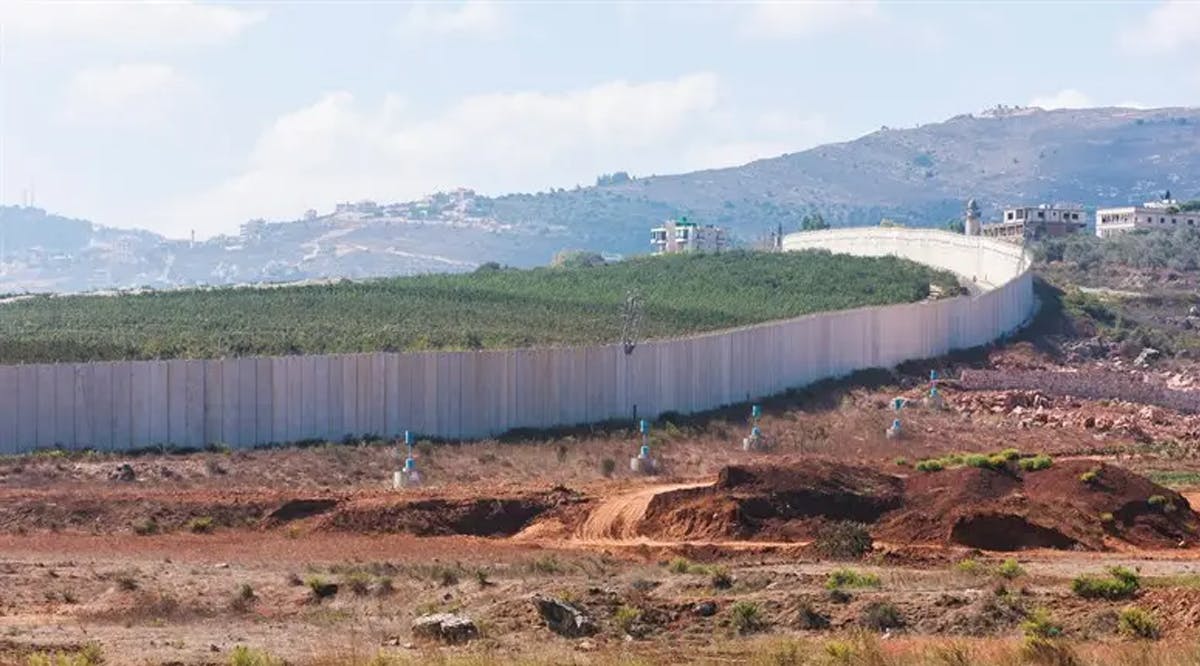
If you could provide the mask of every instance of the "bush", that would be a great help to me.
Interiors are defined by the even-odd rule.
[[[893,461],[896,466],[906,467],[910,464],[906,457],[898,457]]]
[[[191,519],[187,524],[188,529],[194,533],[201,534],[207,534],[213,532],[215,526],[212,518],[205,516]]]
[[[1026,573],[1016,560],[1010,558],[1001,563],[997,569],[997,574],[1003,578],[1011,580],[1025,575]]]
[[[275,657],[266,651],[253,649],[240,645],[235,647],[230,656],[230,666],[283,666],[285,662],[281,659]]]
[[[68,652],[36,652],[29,655],[26,660],[27,666],[99,666],[105,662],[102,650],[97,643],[89,643],[76,650]]]
[[[670,561],[667,566],[668,571],[677,574],[687,574],[692,570],[693,564],[690,560],[682,557],[677,557]]]
[[[136,535],[143,536],[153,535],[159,533],[161,529],[155,518],[150,517],[135,524],[133,528]]]
[[[1003,450],[997,454],[1005,458],[1005,460],[1010,461],[1018,460],[1020,457],[1020,453],[1018,449],[1013,448],[1009,448]]]
[[[873,540],[866,526],[861,523],[850,521],[840,521],[823,525],[817,530],[813,544],[813,548],[820,556],[833,559],[858,559],[871,550],[873,544]]]
[[[1082,473],[1079,478],[1081,482],[1088,485],[1092,485],[1098,482],[1099,476],[1100,468],[1092,468],[1086,472]]]
[[[604,477],[608,478],[612,477],[616,469],[616,461],[611,458],[606,458],[601,461],[601,472]]]
[[[1144,610],[1135,606],[1131,606],[1121,610],[1118,616],[1118,630],[1121,634],[1133,638],[1152,640],[1158,638],[1159,630],[1157,622],[1151,614]]]
[[[634,624],[641,618],[641,611],[633,607],[622,605],[616,611],[614,615],[614,619],[619,629],[626,634],[631,634]]]
[[[1134,571],[1122,566],[1115,566],[1108,569],[1108,576],[1081,575],[1072,581],[1072,591],[1079,596],[1090,599],[1098,598],[1111,600],[1124,599],[1134,596],[1140,588],[1140,576]]]
[[[830,618],[822,613],[810,603],[806,601],[800,604],[797,610],[797,626],[802,629],[811,630],[821,630],[829,628],[830,624]]]
[[[744,634],[761,630],[765,625],[758,605],[750,601],[742,600],[733,604],[730,609],[732,627],[740,633]]]
[[[872,602],[863,610],[860,621],[863,626],[878,631],[897,628],[904,626],[904,619],[895,605],[889,602]]]
[[[976,559],[972,558],[967,558],[960,561],[955,564],[955,569],[962,573],[973,576],[978,576],[986,574],[986,567]]]
[[[732,576],[727,567],[719,566],[713,568],[711,572],[711,577],[710,581],[713,588],[720,589],[728,589],[732,587],[734,581]]]
[[[1053,462],[1050,456],[1043,454],[1039,454],[1033,457],[1020,459],[1018,463],[1021,469],[1028,472],[1044,470],[1050,468]]]
[[[922,472],[936,472],[941,471],[946,468],[942,461],[937,459],[926,459],[918,462],[915,466],[915,470]]]
[[[963,463],[965,466],[984,469],[994,469],[993,459],[988,456],[980,454],[969,454],[964,456]],[[1002,457],[997,459],[1000,467],[1003,467],[1006,462]]]
[[[828,576],[824,587],[830,590],[836,590],[844,588],[878,588],[881,584],[880,579],[875,574],[861,573],[852,569],[843,568],[832,571]]]
[[[1174,506],[1167,497],[1160,495],[1152,495],[1147,499],[1147,503],[1153,508],[1159,509],[1165,513],[1169,513],[1174,510]]]
[[[256,594],[252,586],[247,583],[243,583],[239,588],[230,605],[233,610],[240,612],[245,612],[249,610],[257,600]]]
[[[1056,638],[1062,635],[1062,627],[1052,619],[1047,610],[1043,608],[1037,608],[1027,616],[1026,620],[1021,624],[1021,628],[1026,638],[1039,639],[1047,639]]]
[[[342,586],[343,585],[356,595],[361,596],[366,596],[370,590],[370,585],[372,578],[368,573],[361,571],[353,571],[341,577]]]
[[[304,579],[304,584],[309,588],[312,595],[315,599],[319,600],[337,595],[338,587],[336,584],[330,583],[320,576],[313,575]]]

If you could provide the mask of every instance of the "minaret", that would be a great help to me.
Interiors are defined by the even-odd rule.
[[[964,233],[969,236],[981,236],[981,230],[980,209],[974,198],[968,200],[966,207],[965,216]]]

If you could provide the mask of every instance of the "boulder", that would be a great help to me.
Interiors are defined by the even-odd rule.
[[[129,464],[125,463],[116,468],[109,476],[113,480],[124,482],[133,482],[137,480],[137,476],[133,467]]]
[[[704,601],[695,605],[692,610],[693,614],[699,617],[710,617],[716,614],[718,608],[716,603],[712,601]]]
[[[1141,351],[1134,361],[1135,366],[1142,367],[1147,367],[1160,358],[1161,352],[1155,349],[1147,347],[1142,349]]]
[[[447,613],[437,613],[420,616],[412,622],[411,630],[414,637],[454,644],[464,643],[479,636],[477,625],[469,617]]]
[[[549,629],[562,636],[574,638],[592,635],[598,631],[597,623],[582,610],[563,600],[536,594],[530,599]]]

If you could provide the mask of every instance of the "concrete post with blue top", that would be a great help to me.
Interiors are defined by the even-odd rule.
[[[758,424],[761,417],[762,411],[760,405],[754,404],[751,410],[751,428],[750,435],[743,439],[743,451],[760,451],[766,449],[766,441]]]
[[[401,470],[394,472],[393,479],[393,486],[397,489],[405,487],[416,486],[421,484],[421,476],[417,468],[413,452],[414,437],[410,431],[405,431],[404,436],[404,441],[406,448],[406,456]]]
[[[650,426],[648,420],[642,419],[639,424],[639,429],[641,436],[642,443],[638,455],[630,460],[630,468],[632,472],[643,474],[652,474],[656,473],[658,468],[657,461],[653,458],[651,454],[649,434],[650,432]]]

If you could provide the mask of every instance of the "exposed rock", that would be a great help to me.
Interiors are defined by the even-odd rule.
[[[536,594],[530,598],[549,629],[560,635],[573,638],[592,635],[597,632],[598,628],[594,621],[584,611],[569,603],[558,599]]]
[[[447,613],[437,613],[422,616],[415,619],[412,624],[411,629],[414,636],[426,639],[439,641],[450,644],[456,644],[463,643],[478,637],[478,630],[474,622],[469,617]]]
[[[1153,348],[1145,347],[1139,354],[1134,361],[1134,365],[1138,367],[1147,367],[1157,360],[1161,357],[1161,352]]]
[[[700,617],[710,617],[716,614],[718,608],[716,603],[712,601],[704,601],[695,605],[692,610],[693,614]]]
[[[119,466],[110,476],[112,480],[124,482],[133,482],[137,480],[137,476],[133,467],[130,464],[126,463]]]

